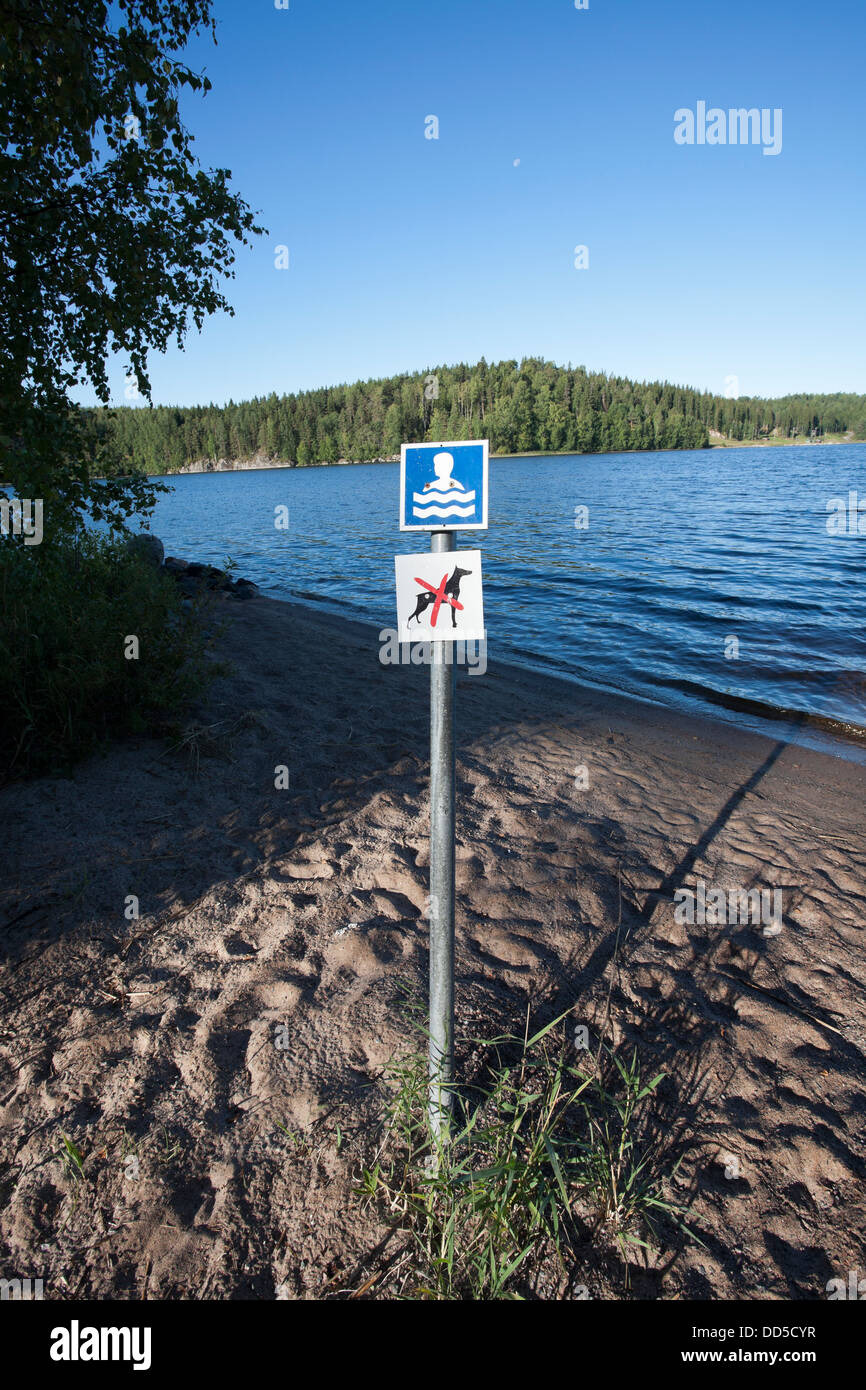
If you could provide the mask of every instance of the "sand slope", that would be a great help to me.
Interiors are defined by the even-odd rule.
[[[191,751],[168,753],[153,740],[124,745],[62,777],[0,792],[5,850],[0,902],[3,973],[0,1006],[0,1275],[44,1278],[48,1297],[320,1297],[361,1286],[382,1231],[351,1197],[352,1178],[382,1110],[375,1079],[406,1033],[397,1004],[401,979],[425,989],[427,669],[381,667],[375,630],[267,599],[219,606],[230,627],[221,642],[238,669],[218,682],[197,721],[212,727]],[[823,1298],[826,1282],[864,1264],[864,900],[863,768],[838,758],[495,666],[459,682],[458,1013],[465,1035],[523,1015],[575,1006],[574,1018],[639,1051],[653,1070],[665,1069],[660,1116],[680,1169],[671,1193],[688,1202],[706,1248],[674,1241],[632,1276],[630,1296]],[[672,895],[700,878],[719,887],[781,887],[785,925],[773,939],[751,924],[677,925]],[[586,1249],[586,1283],[593,1297],[624,1296],[623,1266],[606,1248]],[[70,1177],[57,1153],[66,1133],[84,1155],[85,1181]],[[276,765],[289,766],[290,789],[274,789]],[[129,894],[139,898],[139,919],[124,916]],[[587,765],[589,787],[575,787],[577,765]]]

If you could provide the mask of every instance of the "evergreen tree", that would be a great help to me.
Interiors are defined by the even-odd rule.
[[[794,396],[777,401],[729,400],[665,383],[639,383],[532,359],[489,364],[482,359],[478,364],[441,367],[415,374],[284,396],[180,410],[172,407],[120,409],[113,420],[96,411],[94,421],[130,466],[151,473],[204,459],[266,457],[303,466],[343,459],[362,460],[396,456],[403,441],[489,437],[493,453],[626,451],[707,447],[711,431],[730,439],[821,437],[828,431],[866,439],[866,395]]]

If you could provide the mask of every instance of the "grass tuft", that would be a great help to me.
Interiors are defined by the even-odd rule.
[[[663,1195],[662,1151],[651,1138],[650,1111],[661,1073],[644,1082],[636,1054],[626,1061],[602,1045],[597,1056],[576,1052],[567,1039],[564,1014],[530,1036],[528,1015],[523,1037],[508,1034],[474,1042],[481,1064],[477,1081],[455,1088],[450,1141],[436,1138],[428,1117],[427,1053],[423,1025],[415,1014],[419,1043],[391,1061],[384,1078],[388,1087],[384,1134],[377,1153],[358,1181],[357,1193],[405,1238],[399,1259],[390,1267],[391,1295],[416,1299],[473,1300],[522,1298],[539,1275],[545,1287],[571,1288],[582,1248],[585,1257],[588,1239],[613,1236],[627,1262],[630,1246],[651,1244],[657,1237],[659,1219],[666,1215],[682,1226],[679,1207]]]

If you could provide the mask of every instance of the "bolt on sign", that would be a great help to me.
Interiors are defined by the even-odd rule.
[[[400,530],[454,531],[460,529],[488,529],[488,440],[445,443],[404,444],[401,449],[400,498]]]
[[[485,638],[480,550],[450,551],[395,556],[398,633],[400,642],[420,641],[445,642],[455,640],[481,641]]]

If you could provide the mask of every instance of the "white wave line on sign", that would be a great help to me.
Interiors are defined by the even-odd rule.
[[[423,493],[413,492],[413,500],[417,503],[425,503],[433,501],[448,501],[453,500],[467,503],[475,501],[475,491],[468,492],[462,489],[458,491],[452,488],[445,490],[432,488]]]
[[[447,508],[432,506],[425,508],[413,507],[413,516],[420,518],[425,518],[431,516],[447,517],[456,515],[457,516],[468,517],[473,515],[475,511],[474,505],[466,507],[453,505]]]

